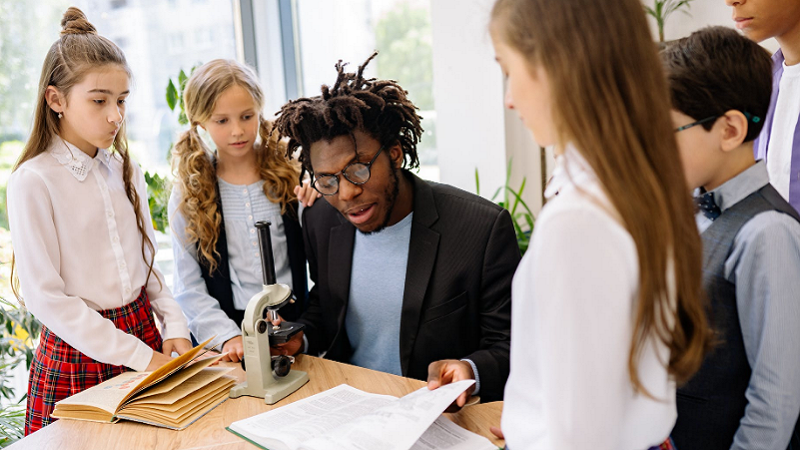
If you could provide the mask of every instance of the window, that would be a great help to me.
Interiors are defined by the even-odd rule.
[[[409,92],[409,96],[419,109],[419,113],[423,118],[424,135],[418,147],[421,165],[421,177],[438,181],[436,142],[436,115],[433,94],[433,74],[430,0],[298,0],[296,9],[298,29],[301,79],[299,96],[319,96],[321,84],[333,85],[336,78],[334,64],[340,59],[349,63],[349,69],[355,70],[374,50],[379,50],[379,55],[367,68],[366,75],[382,79],[394,79]]]
[[[61,16],[68,7],[74,5],[81,9],[102,35],[114,40],[124,52],[133,74],[132,93],[128,100],[127,135],[131,152],[145,170],[169,173],[168,151],[180,130],[176,114],[167,108],[165,93],[169,78],[176,79],[181,68],[188,73],[192,67],[216,58],[236,59],[236,42],[234,28],[234,0],[219,0],[202,2],[145,0],[131,1],[109,0],[53,0],[45,2],[0,1],[0,80],[0,216],[0,253],[9,253],[9,258],[3,257],[0,266],[0,297],[13,298],[9,288],[10,261],[10,242],[5,215],[5,188],[11,167],[19,154],[30,130],[41,67],[48,49],[59,36]],[[171,253],[168,248],[158,253],[159,259],[171,260]],[[171,286],[169,263],[161,265]],[[168,244],[168,238],[160,236],[161,245]]]

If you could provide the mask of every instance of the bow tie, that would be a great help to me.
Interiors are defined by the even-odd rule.
[[[715,201],[713,192],[705,192],[700,196],[694,197],[694,201],[696,205],[703,213],[707,218],[713,221],[721,215],[721,211]]]

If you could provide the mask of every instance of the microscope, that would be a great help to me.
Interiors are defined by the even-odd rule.
[[[282,307],[295,301],[291,289],[286,285],[277,283],[270,229],[271,223],[262,221],[255,224],[258,232],[263,273],[263,289],[249,300],[241,326],[244,349],[244,364],[247,380],[231,389],[230,397],[250,396],[264,398],[266,404],[274,404],[295,391],[309,381],[308,373],[301,371],[292,371],[291,366],[295,357],[285,355],[271,356],[270,346],[285,343],[304,328],[302,324],[282,321],[280,326],[273,326],[272,321],[277,318],[277,311]]]

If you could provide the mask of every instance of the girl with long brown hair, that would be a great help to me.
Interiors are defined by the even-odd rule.
[[[512,293],[513,303],[510,376],[506,388],[502,423],[509,449],[584,449],[643,450],[657,446],[669,448],[668,436],[676,420],[675,383],[685,381],[699,368],[709,340],[701,293],[701,246],[671,126],[667,87],[639,0],[497,0],[493,8],[490,30],[499,64],[507,78],[506,107],[516,110],[539,144],[556,148],[557,167],[545,194],[549,199],[537,220],[532,243],[516,273]]]
[[[262,117],[264,96],[256,75],[250,68],[235,61],[218,59],[208,62],[195,70],[187,82],[184,93],[184,106],[191,128],[182,134],[173,151],[173,166],[176,178],[169,206],[175,264],[174,294],[188,318],[191,331],[199,342],[216,335],[215,342],[222,343],[226,360],[238,361],[244,356],[240,324],[249,299],[262,289],[262,273],[255,222],[270,221],[277,280],[292,287],[301,301],[281,310],[282,316],[290,321],[298,318],[303,309],[307,281],[301,229],[299,223],[297,198],[294,192],[299,176],[299,168],[285,157],[285,148],[272,133],[272,123]],[[215,148],[212,152],[200,135],[199,128],[208,131]]]
[[[50,47],[42,68],[33,129],[8,183],[8,211],[15,258],[12,268],[18,275],[13,286],[18,299],[24,294],[25,304],[43,325],[41,338],[31,365],[25,429],[26,435],[52,422],[54,403],[128,370],[153,370],[168,362],[173,351],[181,353],[191,348],[186,320],[153,263],[156,249],[142,170],[130,160],[124,131],[125,103],[129,93],[130,71],[122,51],[111,41],[99,35],[80,10],[70,7],[63,16],[61,37]],[[155,324],[153,313],[162,321],[160,333]]]

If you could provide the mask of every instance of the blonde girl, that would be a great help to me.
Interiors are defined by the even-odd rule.
[[[168,362],[173,351],[181,353],[191,348],[186,320],[153,263],[155,254],[154,237],[146,197],[146,188],[141,169],[130,160],[124,130],[125,102],[129,92],[130,70],[121,49],[99,34],[78,8],[69,8],[63,16],[61,37],[50,47],[43,66],[32,132],[14,168],[8,184],[8,209],[15,260],[12,269],[18,276],[14,284],[15,295],[23,293],[26,306],[43,324],[41,339],[31,366],[25,429],[26,435],[52,422],[51,413],[56,402],[127,370],[152,370]],[[156,327],[153,312],[161,321],[161,332]]]
[[[272,133],[272,124],[262,117],[264,94],[251,68],[231,60],[213,60],[196,69],[187,82],[184,93],[185,110],[191,128],[183,134],[173,150],[173,166],[176,177],[169,207],[175,265],[175,295],[189,320],[189,327],[198,342],[215,336],[228,360],[239,361],[243,355],[241,323],[249,299],[262,289],[262,272],[255,222],[270,221],[277,281],[292,286],[300,302],[281,310],[281,316],[295,320],[302,311],[307,287],[303,241],[299,222],[297,198],[294,192],[299,176],[298,167],[287,160]],[[199,128],[207,131],[216,150],[209,149],[199,134]]]
[[[640,0],[498,0],[493,7],[490,29],[498,63],[507,77],[506,106],[516,111],[541,146],[555,146],[558,163],[545,195],[549,198],[537,221],[532,244],[517,270],[512,287],[513,303],[510,376],[506,387],[502,425],[508,449],[574,449],[645,450],[651,448],[671,448],[668,438],[676,419],[675,383],[685,381],[699,368],[709,340],[701,297],[701,246],[672,131],[668,91]]]

